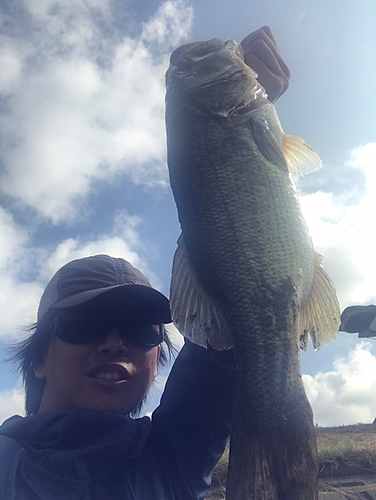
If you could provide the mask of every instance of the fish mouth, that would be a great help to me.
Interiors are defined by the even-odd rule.
[[[185,57],[190,59],[195,62],[205,59],[214,55],[223,48],[225,44],[223,40],[218,38],[214,38],[207,41],[201,41],[188,43],[178,48],[171,54],[170,61],[170,66],[174,65],[178,62],[180,58]]]
[[[251,100],[247,102],[242,101],[235,106],[235,107],[230,110],[229,115],[230,116],[234,115],[237,116],[246,115],[264,105],[268,102],[266,97],[258,97],[256,98]]]
[[[265,90],[257,80],[253,78],[251,83],[233,107],[229,111],[227,115],[230,118],[234,118],[234,119],[246,117],[254,111],[264,105],[268,102],[267,97]]]

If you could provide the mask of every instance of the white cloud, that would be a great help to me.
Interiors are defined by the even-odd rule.
[[[371,354],[372,345],[368,342],[360,342],[354,350],[350,352],[346,358],[342,357],[333,362],[333,370],[325,373],[319,372],[313,377],[309,375],[303,375],[303,381],[314,412],[314,422],[322,426],[347,425],[355,423],[372,423],[376,416],[376,357]]]
[[[62,266],[71,260],[98,254],[108,254],[115,257],[121,257],[130,262],[144,273],[155,287],[159,287],[159,280],[149,267],[145,260],[140,256],[144,251],[147,253],[148,243],[140,240],[137,228],[142,222],[140,217],[133,215],[129,215],[125,210],[115,212],[113,227],[109,232],[101,235],[90,241],[83,240],[79,238],[69,238],[59,243],[55,249],[45,260],[40,270],[40,278],[44,281],[49,280],[56,271]]]
[[[351,150],[347,164],[360,169],[366,176],[367,192],[356,205],[347,205],[330,193],[318,192],[300,197],[301,205],[315,245],[316,250],[324,256],[323,265],[326,269],[335,283],[342,308],[352,304],[373,302],[376,298],[376,276],[375,239],[372,219],[376,211],[376,143],[371,143]]]
[[[1,423],[8,418],[16,414],[24,417],[24,392],[20,389],[14,388],[10,390],[0,391],[0,423]]]
[[[183,347],[184,343],[184,338],[174,325],[173,323],[166,325],[167,332],[171,341],[176,349],[179,351]]]
[[[17,224],[10,213],[0,207],[0,280],[1,284],[0,291],[0,335],[10,335],[18,325],[29,323],[34,320],[34,306],[35,302],[42,291],[41,285],[35,282],[26,282],[19,278],[27,273],[28,267],[34,265],[36,256],[35,251],[29,248],[30,238],[28,231],[23,227]]]
[[[7,268],[17,260],[22,252],[23,247],[28,240],[27,230],[16,224],[12,215],[0,206],[0,270],[6,268]]]
[[[167,50],[172,46],[176,46],[183,40],[188,38],[193,18],[193,7],[187,6],[184,1],[180,0],[176,1],[172,0],[168,0],[161,5],[157,13],[149,22],[144,24],[141,36],[141,40],[150,43],[156,43],[164,46]]]
[[[0,79],[0,93],[7,93],[12,91],[20,79],[22,71],[22,65],[21,63],[23,54],[22,45],[20,44],[14,44],[14,41],[9,40],[4,37],[0,37],[0,66],[2,69],[2,75]]]
[[[93,241],[82,241],[79,239],[69,238],[60,243],[52,254],[48,258],[41,269],[41,276],[46,277],[50,277],[63,265],[72,260],[81,258],[92,255],[101,254],[108,254],[115,257],[121,257],[131,262],[136,267],[143,271],[149,278],[153,273],[149,270],[147,265],[136,252],[132,250],[128,244],[124,240],[118,236],[108,236],[104,235]]]
[[[164,76],[170,52],[187,38],[192,22],[192,10],[184,0],[169,0],[162,3],[153,17],[141,26],[140,32],[132,37],[127,35],[127,3],[108,0],[39,0],[15,0],[17,19],[6,13],[0,17],[3,29],[0,38],[0,62],[4,70],[0,75],[0,163],[0,194],[7,202],[7,207],[22,209],[13,213],[0,206],[0,336],[13,338],[20,326],[35,321],[38,304],[43,289],[56,270],[70,260],[102,252],[127,259],[144,272],[154,286],[160,288],[160,281],[148,265],[155,252],[153,244],[139,238],[140,217],[123,210],[115,212],[112,228],[100,234],[93,229],[93,235],[78,237],[74,225],[70,226],[72,236],[39,246],[35,238],[35,229],[48,229],[48,222],[58,225],[84,218],[90,209],[86,203],[93,189],[99,189],[106,183],[119,184],[123,175],[131,182],[148,186],[168,186],[165,153],[164,101]],[[1,419],[23,411],[22,396],[18,388],[0,393]],[[27,211],[28,226],[22,226],[14,217],[23,213],[25,207]],[[181,345],[181,337],[175,332],[173,336]]]
[[[0,277],[2,285],[0,291],[0,336],[13,336],[21,326],[34,322],[40,297],[46,284],[59,268],[71,260],[97,254],[107,254],[117,257],[121,257],[129,261],[146,275],[154,287],[160,288],[161,284],[157,276],[152,271],[143,255],[151,258],[153,250],[145,240],[141,242],[138,232],[138,228],[142,221],[138,216],[130,215],[125,211],[119,211],[115,214],[113,227],[109,231],[89,240],[80,238],[68,238],[57,243],[55,247],[38,249],[29,248],[30,243],[10,216],[4,212],[0,211],[0,235],[3,228],[6,238],[6,244],[7,252],[0,253]],[[25,281],[24,276],[32,271],[34,280]],[[1,225],[2,219],[3,214],[3,226]]]
[[[33,323],[36,319],[36,308],[43,290],[42,284],[36,281],[30,282],[24,282],[20,281],[15,277],[2,273],[0,276],[1,281],[0,304],[1,313],[0,318],[0,336],[9,337],[19,333],[20,327]]]
[[[94,9],[105,12],[110,6],[110,0],[92,0],[89,2],[82,2],[82,0],[39,0],[37,3],[32,0],[24,0],[24,4],[36,20],[46,20],[47,17],[50,20],[57,16],[58,13],[62,14],[64,20],[68,20],[74,11],[76,20],[82,15],[87,13],[90,9]]]
[[[352,203],[347,202],[351,197],[351,189],[346,185],[347,190],[342,197],[340,191],[333,193],[320,191],[300,197],[301,205],[317,251],[324,256],[323,265],[333,280],[336,287],[342,309],[349,305],[358,304],[376,303],[376,276],[375,241],[373,225],[373,218],[376,211],[376,143],[370,143],[353,149],[350,153],[345,166],[359,169],[365,177],[365,188],[360,191],[357,183],[354,184],[354,197]],[[372,422],[376,416],[376,357],[371,354],[372,344],[361,342],[348,356],[337,359],[333,364],[333,370],[325,373],[319,372],[315,376],[303,375],[308,396],[313,406],[315,422],[322,426],[349,424],[360,422]]]
[[[30,29],[22,39],[12,34],[2,37],[3,47],[0,57],[10,71],[0,77],[0,89],[6,90],[7,111],[0,115],[2,143],[0,153],[4,168],[0,177],[2,193],[29,207],[55,224],[73,220],[84,208],[87,195],[91,192],[93,181],[112,182],[117,175],[128,175],[133,182],[149,185],[167,185],[167,173],[165,156],[164,99],[164,75],[168,62],[168,55],[188,34],[192,20],[192,10],[181,0],[163,2],[150,22],[144,24],[141,34],[133,39],[117,32],[112,36],[101,32],[101,26],[111,14],[111,3],[94,0],[83,3],[75,0],[55,2],[45,0],[41,2],[23,2],[31,16]]]

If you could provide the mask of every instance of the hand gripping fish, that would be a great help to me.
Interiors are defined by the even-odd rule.
[[[207,343],[219,350],[233,346],[238,367],[238,390],[232,427],[227,492],[227,500],[318,500],[318,464],[312,412],[303,387],[300,370],[299,348],[306,349],[309,334],[316,350],[335,338],[340,321],[338,302],[333,284],[321,265],[321,257],[315,252],[299,203],[292,176],[320,169],[321,162],[316,153],[300,139],[283,133],[274,106],[268,101],[264,90],[256,80],[257,74],[244,63],[240,44],[230,40],[215,39],[182,46],[173,53],[166,76],[166,120],[169,173],[182,231],[174,258],[171,286],[171,307],[173,320],[180,331],[195,343],[207,347]]]

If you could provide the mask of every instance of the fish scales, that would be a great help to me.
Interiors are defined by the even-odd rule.
[[[236,156],[231,135],[235,133],[234,142],[238,142],[239,126],[236,130],[228,129],[225,123],[220,123],[212,119],[193,116],[191,120],[183,117],[186,125],[196,130],[195,136],[188,139],[198,146],[185,160],[189,167],[182,167],[179,172],[175,170],[170,173],[171,184],[180,201],[178,205],[179,218],[184,229],[186,245],[196,236],[195,245],[200,245],[195,252],[194,258],[200,258],[206,266],[208,255],[217,252],[219,260],[223,254],[222,247],[216,243],[220,237],[228,256],[228,251],[234,252],[240,264],[246,271],[242,275],[248,278],[251,268],[253,273],[252,282],[256,281],[258,276],[268,277],[271,283],[290,276],[292,272],[297,276],[307,253],[313,255],[313,247],[309,237],[304,238],[307,233],[298,204],[291,205],[291,197],[296,200],[295,188],[275,169],[271,172],[259,166],[263,159],[257,152],[252,156],[248,150],[255,147],[246,136],[242,149]],[[170,124],[169,143],[173,143],[175,135],[177,142],[184,132],[178,130],[179,124],[174,122]],[[229,267],[222,273],[228,277],[227,271],[231,268],[233,273],[233,265],[226,257],[221,264]],[[245,136],[250,134],[245,126]],[[229,223],[226,228],[222,221]],[[256,163],[255,169],[249,168]],[[194,230],[195,236],[189,237]]]
[[[183,48],[183,57],[171,58],[171,67],[167,74],[166,119],[170,180],[177,206],[182,232],[174,262],[171,290],[172,315],[177,327],[193,341],[205,346],[207,341],[217,348],[227,348],[234,344],[239,380],[231,443],[227,496],[229,500],[317,499],[317,460],[311,408],[305,395],[300,373],[299,348],[300,326],[299,321],[300,309],[309,299],[315,272],[315,253],[287,164],[276,148],[272,137],[263,151],[263,134],[268,135],[272,124],[279,133],[274,108],[259,91],[260,87],[240,59],[238,47],[219,40],[217,53],[212,54],[213,43],[205,55],[205,44]],[[252,94],[253,100],[262,99],[262,103],[243,118],[235,113],[235,120],[231,119],[231,111],[238,100],[242,108],[244,92]],[[191,87],[181,80],[179,63],[195,69]],[[213,99],[219,100],[206,108],[204,103],[209,100],[207,90],[212,60],[216,62],[212,71]],[[205,83],[205,100],[200,100],[200,71]],[[192,289],[190,303],[182,303],[187,296],[184,287],[189,285]],[[204,310],[195,295],[203,302],[208,301],[210,305]],[[218,77],[219,57],[225,68]],[[224,82],[224,94],[220,93],[221,76]],[[232,90],[238,86],[238,97]],[[245,73],[252,84],[244,80]],[[228,332],[227,339],[220,330]]]
[[[196,135],[188,140],[195,143],[189,162],[189,169],[184,169],[184,179],[177,179],[178,188],[174,188],[176,171],[171,173],[171,183],[175,192],[180,191],[179,198],[194,199],[187,209],[178,210],[189,254],[198,273],[205,281],[206,288],[220,299],[230,314],[235,313],[231,324],[236,324],[239,332],[247,331],[247,335],[241,335],[235,345],[241,345],[247,360],[255,359],[245,373],[252,382],[249,388],[252,392],[270,379],[270,386],[276,382],[274,357],[280,357],[284,366],[286,340],[275,334],[275,328],[266,330],[265,335],[260,335],[255,329],[260,323],[260,318],[254,318],[252,327],[249,310],[259,300],[263,316],[268,296],[263,297],[262,281],[270,288],[263,295],[271,295],[278,290],[281,280],[289,277],[291,272],[288,257],[293,251],[294,244],[290,229],[301,212],[287,203],[290,187],[284,177],[259,167],[262,160],[249,142],[249,132],[245,130],[244,144],[240,146],[238,126],[236,131],[210,117],[192,116],[184,122]],[[276,398],[281,396],[281,389],[278,385],[272,392]],[[308,239],[301,252],[312,251],[310,243]],[[238,153],[234,155],[233,143],[235,139],[238,144]],[[172,124],[170,128],[179,134],[178,124]],[[294,264],[296,276],[300,269],[299,262]],[[267,386],[266,394],[269,401],[271,387]],[[299,229],[297,223],[296,236],[298,241]],[[254,382],[260,377],[260,386]],[[284,230],[274,231],[278,226]],[[281,194],[282,188],[288,192]],[[265,220],[265,214],[271,215]]]

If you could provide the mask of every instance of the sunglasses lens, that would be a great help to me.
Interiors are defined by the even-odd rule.
[[[149,347],[153,347],[158,345],[164,340],[163,333],[163,329],[162,325],[139,324],[131,323],[125,319],[123,317],[117,324],[120,330],[121,334],[125,339],[134,344],[140,346]]]
[[[57,317],[57,327],[55,332],[56,336],[67,342],[76,343],[88,343],[99,339],[106,335],[110,329],[113,323],[109,316],[102,314],[91,313],[84,311],[69,311]]]
[[[52,324],[52,330],[58,338],[70,343],[89,343],[100,339],[106,336],[111,330],[116,325],[124,339],[138,346],[151,347],[159,345],[163,340],[163,329],[161,325],[153,325],[143,322],[131,320],[129,316],[113,315],[103,311],[70,310],[56,316]]]

